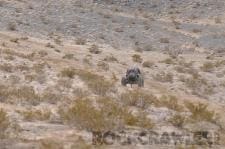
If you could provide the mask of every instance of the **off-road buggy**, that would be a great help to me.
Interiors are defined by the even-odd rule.
[[[143,87],[144,85],[144,79],[142,74],[139,68],[129,68],[131,69],[127,69],[126,76],[124,77],[122,77],[121,84],[124,86],[128,85],[126,84],[131,84],[131,88],[133,84],[137,84],[139,87]]]

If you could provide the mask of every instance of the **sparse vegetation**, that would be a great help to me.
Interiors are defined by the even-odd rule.
[[[173,82],[173,74],[171,73],[169,73],[162,71],[158,73],[153,76],[154,79],[161,82]]]
[[[169,43],[169,39],[167,38],[160,38],[160,43]]]
[[[89,48],[89,52],[95,54],[100,54],[102,52],[97,45],[93,44],[95,45],[93,45]]]
[[[79,38],[76,40],[76,44],[79,45],[85,45],[86,44],[86,40],[83,38]]]
[[[185,105],[187,109],[191,112],[191,115],[189,120],[192,121],[196,122],[197,120],[197,122],[202,121],[207,121],[215,123],[217,121],[218,115],[214,112],[216,111],[211,111],[208,109],[208,105],[203,103],[199,103],[195,104],[191,102],[186,102]]]
[[[170,96],[165,96],[165,95],[160,98],[157,106],[162,107],[168,107],[166,108],[171,109],[175,111],[179,111],[179,112],[183,110],[183,106],[182,105],[178,103],[178,101],[177,97],[169,95]]]
[[[153,127],[153,126],[152,122],[143,115],[140,117],[132,115],[126,107],[119,106],[116,102],[109,98],[100,98],[98,102],[100,107],[98,108],[94,106],[90,99],[77,99],[72,106],[68,109],[61,109],[59,112],[61,116],[61,118],[67,122],[74,124],[82,128],[86,129],[90,131],[102,131],[113,130],[117,129],[121,127],[121,125],[134,125],[144,127]]]
[[[154,62],[150,61],[144,61],[142,64],[143,67],[146,67],[151,68],[154,64]]]
[[[201,68],[201,70],[206,72],[210,72],[214,70],[215,66],[212,62],[205,62]]]
[[[49,120],[51,115],[51,112],[47,109],[38,110],[28,109],[30,110],[23,111],[19,111],[20,114],[23,115],[24,119],[27,121],[42,121]]]
[[[9,119],[6,112],[2,109],[0,109],[0,139],[4,139],[2,138],[6,137],[6,131],[10,124]]]
[[[146,91],[139,90],[135,90],[133,91],[128,91],[124,93],[121,94],[121,102],[125,104],[127,106],[134,106],[145,109],[146,108],[147,108],[151,105],[156,105],[157,103],[157,97],[154,96],[154,95],[147,93],[144,92]]]
[[[186,117],[184,115],[178,114],[176,114],[170,118],[169,121],[170,123],[177,127],[182,128],[186,121]]]
[[[133,56],[132,54],[132,59],[134,62],[141,63],[143,59],[142,59],[140,55],[136,54],[134,54]]]

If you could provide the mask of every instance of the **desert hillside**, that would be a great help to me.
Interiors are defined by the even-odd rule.
[[[0,0],[0,149],[73,149],[110,148],[187,149],[200,149],[210,148],[221,149],[225,148],[225,32],[225,0],[219,0],[38,0]],[[139,67],[144,78],[144,87],[121,85],[121,79],[125,76],[127,69],[134,66]],[[158,133],[158,143],[149,141],[145,144],[143,137]],[[94,139],[93,134],[105,134],[111,132],[109,140],[102,140]],[[180,141],[184,134],[188,134],[191,139],[189,143]],[[200,132],[200,140],[192,139]],[[127,139],[114,141],[125,135]],[[169,136],[162,137],[166,132]],[[108,143],[112,141],[112,146]]]

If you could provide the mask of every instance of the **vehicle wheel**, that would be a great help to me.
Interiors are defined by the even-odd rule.
[[[140,87],[144,87],[144,80],[142,76],[140,76],[138,80],[138,86]]]
[[[121,84],[124,86],[126,86],[127,82],[125,77],[122,77]]]

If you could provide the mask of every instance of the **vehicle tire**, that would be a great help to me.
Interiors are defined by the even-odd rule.
[[[138,86],[140,87],[144,87],[144,80],[142,76],[140,76],[138,80]]]
[[[124,77],[122,77],[121,84],[124,86],[126,86],[127,83],[127,79]]]

